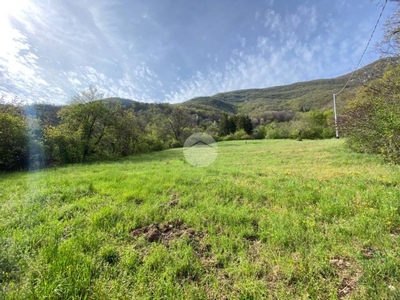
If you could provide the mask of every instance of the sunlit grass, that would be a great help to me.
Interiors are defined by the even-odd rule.
[[[30,173],[0,174],[0,290],[2,297],[21,299],[122,298],[221,299],[225,296],[230,299],[304,299],[308,298],[335,299],[344,297],[370,299],[395,299],[400,297],[400,263],[399,259],[400,213],[400,168],[386,164],[377,157],[352,153],[343,146],[343,141],[330,140],[326,141],[241,141],[218,143],[218,158],[209,167],[195,168],[186,162],[181,148],[136,156],[113,162],[71,166]],[[150,242],[144,233],[135,237],[131,231],[156,223],[160,226],[178,219],[184,224],[163,236],[164,240]]]

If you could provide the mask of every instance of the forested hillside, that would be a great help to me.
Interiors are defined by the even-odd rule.
[[[224,113],[231,114],[242,113],[254,118],[259,118],[264,117],[269,112],[283,111],[304,112],[312,110],[328,110],[332,109],[332,95],[340,90],[348,80],[351,74],[345,75],[331,79],[322,79],[297,83],[286,85],[261,89],[254,89],[240,90],[220,93],[208,97],[204,96],[195,98],[182,103],[172,104],[172,106],[182,106],[188,109],[191,114],[195,114],[202,120],[207,120],[218,121]],[[354,96],[355,92],[362,86],[371,80],[376,79],[382,76],[387,66],[398,61],[398,58],[384,58],[368,65],[356,72],[341,97],[342,102],[338,105],[344,105],[346,101],[350,96]],[[114,97],[104,99],[104,101],[115,101],[120,102],[121,106],[125,108],[131,109],[138,115],[144,115],[164,112],[168,110],[170,105],[166,103],[145,103],[123,98]],[[39,118],[44,118],[51,119],[55,123],[56,113],[62,107],[43,104],[35,104],[28,108],[28,114],[37,113]]]
[[[315,109],[322,110],[332,109],[332,95],[340,90],[352,74],[346,74],[346,75],[331,79],[322,79],[296,83],[289,85],[280,86],[261,89],[250,89],[219,93],[210,97],[201,97],[192,99],[183,103],[184,106],[210,114],[210,115],[221,111],[232,113],[238,112],[247,114],[252,117],[258,117],[267,111],[291,111],[302,112]],[[342,99],[346,99],[365,83],[374,79],[381,77],[388,65],[399,60],[396,58],[383,58],[358,70],[354,75],[344,93]]]

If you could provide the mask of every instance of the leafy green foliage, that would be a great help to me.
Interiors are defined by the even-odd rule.
[[[83,157],[82,144],[80,138],[80,133],[77,131],[73,131],[69,128],[67,124],[61,124],[58,126],[46,126],[44,129],[44,135],[45,149],[47,160],[50,164],[66,164],[83,161]]]
[[[193,120],[187,110],[181,107],[174,107],[168,119],[168,124],[172,134],[178,143],[177,145],[178,145],[182,146],[185,140],[189,137],[191,133],[190,130],[186,130],[191,127],[192,127]]]
[[[137,137],[136,120],[132,113],[126,110],[122,109],[121,103],[110,101],[101,101],[97,99],[103,96],[97,92],[97,88],[91,87],[89,89],[81,92],[73,99],[71,104],[58,111],[59,124],[55,125],[48,124],[43,126],[44,142],[44,147],[48,163],[71,163],[104,158],[131,155],[134,151],[134,146],[133,142]]]
[[[389,161],[395,163],[400,163],[400,88],[398,84],[400,77],[400,65],[388,70],[381,79],[372,82],[358,92],[354,100],[348,104],[341,121],[343,129],[347,137],[347,143],[353,149],[360,152],[373,153],[377,153],[382,155]]]
[[[246,115],[241,114],[228,116],[227,114],[223,114],[220,121],[219,128],[219,132],[220,136],[224,136],[232,134],[234,134],[238,131],[243,131],[247,136],[251,135],[253,131],[253,127],[251,119]]]
[[[0,96],[0,171],[7,171],[21,169],[25,167],[28,159],[29,159],[28,146],[28,131],[26,126],[22,103],[16,98],[12,99],[11,103],[6,103],[3,96]]]
[[[237,130],[243,130],[247,135],[251,135],[253,131],[253,126],[251,120],[247,115],[239,114],[240,115],[236,115],[236,126]]]
[[[24,167],[27,159],[28,154],[27,143],[27,131],[25,125],[24,118],[20,115],[0,112],[0,170],[11,170],[20,169]]]
[[[305,139],[321,139],[332,138],[334,135],[333,127],[329,123],[329,118],[332,118],[332,112],[323,112],[315,110],[310,111],[310,112],[299,114],[292,120],[288,122],[274,122],[264,126],[265,136],[268,139],[296,139],[300,140]]]

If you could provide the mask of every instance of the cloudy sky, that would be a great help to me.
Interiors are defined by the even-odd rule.
[[[314,79],[335,77],[352,71],[359,59],[381,10],[380,1],[360,0],[301,1],[256,0],[19,0],[0,0],[0,93],[8,97],[16,94],[21,100],[62,104],[67,103],[75,93],[92,85],[96,85],[108,96],[114,96],[147,102],[181,102],[197,96],[212,95],[219,92],[239,89],[267,87]],[[380,54],[371,47],[363,61],[364,65],[378,58]],[[382,37],[381,23],[371,46]],[[383,20],[393,9],[393,4],[388,3]]]

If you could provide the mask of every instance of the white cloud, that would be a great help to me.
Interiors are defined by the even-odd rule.
[[[271,8],[267,9],[264,15],[264,26],[267,30],[266,35],[258,36],[255,54],[236,49],[232,51],[232,55],[222,71],[212,71],[207,74],[197,73],[191,78],[179,82],[179,89],[168,94],[166,100],[170,102],[181,102],[195,97],[214,94],[223,91],[250,88],[260,88],[285,84],[312,78],[321,71],[321,61],[317,61],[317,53],[321,51],[321,39],[317,36],[311,39],[311,34],[316,30],[318,19],[315,7],[300,5],[293,14],[282,15]],[[302,40],[302,33],[298,28],[301,24],[307,27],[308,39]]]
[[[276,12],[272,9],[268,9],[265,13],[265,18],[264,27],[270,30],[271,31],[279,30],[283,30],[282,22],[282,18],[280,14]]]
[[[254,87],[259,88],[321,77],[338,73],[336,66],[354,64],[361,54],[373,24],[369,18],[357,26],[348,21],[357,33],[350,34],[343,37],[343,32],[350,26],[339,22],[335,14],[320,15],[316,6],[305,3],[278,11],[278,4],[268,0],[263,3],[267,10],[250,11],[250,23],[225,23],[223,19],[214,32],[203,33],[203,27],[195,28],[193,20],[188,23],[190,27],[182,27],[183,19],[163,21],[151,5],[141,4],[136,6],[144,8],[123,13],[127,2],[102,0],[81,2],[73,1],[45,1],[13,0],[6,8],[0,11],[0,30],[2,38],[0,49],[0,90],[12,91],[32,101],[67,101],[71,94],[94,84],[109,95],[151,102],[165,97],[165,101],[180,102],[197,96],[210,95],[223,91]],[[342,0],[339,4],[331,4],[337,9],[347,10],[351,5]]]
[[[3,11],[0,15],[1,40],[0,55],[0,72],[2,79],[0,85],[1,90],[6,90],[5,86],[14,86],[13,91],[6,92],[12,97],[15,95],[26,95],[26,90],[45,89],[48,85],[45,79],[41,76],[41,70],[37,63],[38,59],[37,55],[33,53],[30,45],[26,36],[17,29],[13,27],[10,21],[10,16]],[[45,99],[38,98],[34,101],[41,101]],[[13,11],[15,16],[18,14]]]
[[[81,81],[75,78],[70,78],[69,76],[68,81],[75,86],[81,86],[83,85]]]

